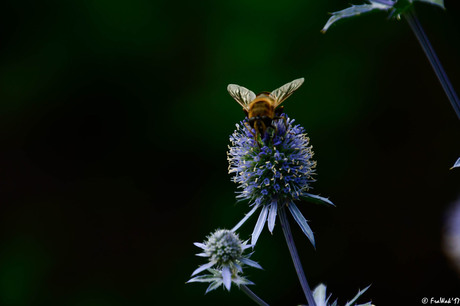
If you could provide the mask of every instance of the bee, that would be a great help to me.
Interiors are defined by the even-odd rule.
[[[256,95],[250,90],[241,86],[233,84],[229,84],[227,88],[229,93],[243,108],[245,114],[248,119],[245,123],[245,125],[257,141],[257,134],[264,136],[267,129],[272,128],[276,129],[273,125],[273,120],[283,119],[286,126],[286,118],[281,116],[283,108],[284,107],[279,105],[286,100],[289,96],[303,84],[305,78],[300,78],[290,82],[271,92],[262,92]],[[256,130],[254,134],[252,129]]]

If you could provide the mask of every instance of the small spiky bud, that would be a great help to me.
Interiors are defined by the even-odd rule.
[[[210,257],[210,261],[216,262],[218,266],[229,265],[237,260],[242,256],[243,250],[243,242],[239,239],[238,234],[232,232],[228,230],[218,230],[210,236],[205,244],[206,246],[205,253]]]
[[[211,283],[206,292],[213,290],[222,285],[229,291],[232,282],[238,286],[243,285],[254,284],[242,276],[243,268],[246,265],[261,269],[263,268],[256,262],[250,259],[251,254],[245,255],[242,253],[247,249],[253,246],[241,241],[236,233],[232,231],[224,229],[218,229],[210,235],[204,243],[193,243],[198,247],[205,251],[196,255],[208,258],[209,262],[196,269],[192,274],[193,276],[207,269],[211,274],[202,275],[192,278],[187,282],[209,282]]]

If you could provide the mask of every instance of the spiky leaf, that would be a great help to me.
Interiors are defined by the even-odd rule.
[[[268,210],[268,206],[264,205],[259,216],[252,234],[251,243],[253,245],[255,245],[258,239],[267,220]]]
[[[208,274],[206,275],[201,275],[193,278],[188,281],[187,282],[187,283],[194,282],[211,282],[220,280],[220,278],[215,276],[215,275]]]
[[[241,261],[243,263],[249,266],[256,267],[254,268],[262,269],[262,267],[256,262],[250,259],[246,258],[242,258]]]
[[[271,233],[273,233],[273,229],[274,229],[277,212],[278,206],[277,207],[277,202],[276,200],[272,200],[272,201],[269,205],[268,225],[268,228]]]
[[[359,290],[359,291],[356,295],[351,301],[347,302],[345,306],[349,306],[353,305],[354,302],[370,287],[370,285],[368,286],[362,290]],[[371,303],[367,303],[365,304],[361,304],[364,305],[371,305]]]
[[[353,5],[350,7],[340,11],[333,12],[331,16],[324,27],[323,26],[322,32],[325,33],[332,24],[341,19],[360,15],[361,14],[376,10],[381,10],[388,11],[393,6],[375,2],[371,1],[370,0],[370,4],[357,5]]]
[[[322,204],[326,204],[334,206],[336,206],[327,198],[312,194],[307,193],[306,192],[304,196],[305,198],[306,199],[312,201],[312,202]]]
[[[224,266],[222,270],[222,275],[223,283],[227,290],[230,290],[231,286],[231,274],[230,270],[228,266]]]
[[[301,228],[304,233],[310,241],[315,248],[315,244],[314,235],[306,220],[300,211],[297,207],[293,202],[290,202],[288,206],[289,209],[291,213],[295,220]]]
[[[326,287],[324,284],[319,284],[314,290],[313,292],[313,296],[317,306],[327,306],[328,302],[328,298],[326,296]]]
[[[251,217],[259,207],[261,205],[257,204],[251,209],[251,211],[247,213],[243,219],[239,221],[239,223],[234,227],[233,227],[231,231],[235,232],[240,226],[250,218],[248,217]]]
[[[210,268],[217,263],[213,262],[208,262],[208,263],[201,266],[195,270],[192,274],[192,276],[193,276],[201,272]]]

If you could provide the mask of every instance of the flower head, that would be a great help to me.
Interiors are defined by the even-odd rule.
[[[230,290],[232,282],[239,286],[243,284],[254,284],[242,276],[243,266],[246,265],[261,269],[263,268],[256,262],[248,258],[253,254],[243,255],[244,251],[252,246],[240,240],[237,234],[232,231],[223,229],[218,229],[208,237],[204,243],[193,243],[198,247],[205,251],[196,255],[208,258],[209,262],[196,269],[192,274],[193,276],[207,269],[211,274],[202,275],[192,278],[187,282],[212,282],[205,293],[215,289],[222,285],[228,290]]]
[[[226,265],[230,265],[242,256],[244,243],[238,238],[238,235],[228,230],[218,230],[209,236],[204,248],[205,253],[207,257],[209,257],[211,262],[214,262],[218,265],[222,266]]]
[[[256,143],[253,134],[243,125],[237,125],[237,129],[230,138],[232,145],[228,153],[229,167],[229,173],[234,174],[233,181],[243,189],[236,198],[253,200],[259,202],[269,202],[273,197],[277,197],[281,200],[286,199],[299,199],[302,194],[309,189],[310,185],[314,180],[312,176],[315,170],[316,162],[312,160],[313,153],[309,144],[309,139],[304,132],[303,128],[298,125],[293,126],[294,120],[287,119],[287,127],[282,120],[275,121],[276,133],[266,133],[264,138]]]
[[[293,120],[284,115],[285,120],[273,120],[274,129],[269,129],[262,137],[254,138],[254,131],[250,131],[243,122],[236,125],[236,129],[230,138],[232,144],[228,150],[229,173],[233,175],[233,180],[241,190],[236,197],[241,200],[249,200],[253,208],[233,230],[238,228],[261,206],[262,210],[252,235],[252,244],[255,244],[268,217],[268,229],[273,232],[278,206],[287,205],[292,214],[310,240],[314,244],[313,234],[306,221],[296,206],[293,201],[303,198],[312,198],[333,205],[329,200],[307,192],[314,181],[313,176],[315,170],[316,162],[312,160],[313,152],[304,128],[299,125],[295,125]]]

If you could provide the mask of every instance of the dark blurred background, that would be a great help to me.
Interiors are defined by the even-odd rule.
[[[226,85],[233,82],[258,92],[272,90],[296,78],[305,76],[306,82],[285,104],[286,112],[308,130],[318,164],[313,193],[329,196],[337,208],[298,203],[316,235],[316,252],[297,226],[292,226],[301,258],[311,287],[323,282],[342,305],[361,288],[373,284],[360,301],[371,301],[378,305],[420,305],[421,298],[460,296],[460,278],[442,248],[446,209],[460,197],[460,170],[448,170],[460,155],[460,124],[407,22],[388,19],[386,13],[374,13],[337,23],[325,34],[319,33],[331,13],[349,6],[349,1],[180,1],[3,1],[0,16],[0,305],[172,305],[179,304],[226,305],[252,305],[251,301],[234,287],[230,293],[220,289],[204,296],[206,284],[184,284],[203,259],[193,255],[200,251],[191,243],[202,240],[216,228],[232,228],[249,209],[246,203],[235,203],[235,187],[227,173],[226,149],[235,123],[245,117],[239,105],[227,94]],[[257,284],[253,290],[272,305],[293,305],[305,303],[278,221],[273,237],[264,229],[253,257],[265,270],[247,269],[249,278]],[[446,10],[418,2],[416,12],[455,88],[460,92],[460,3],[446,0]],[[257,218],[252,218],[239,230],[242,238],[248,239]]]

